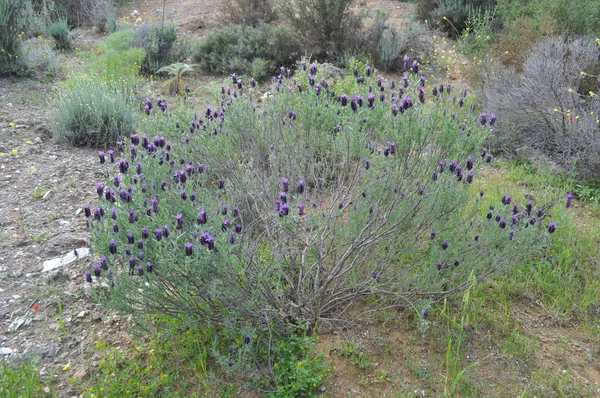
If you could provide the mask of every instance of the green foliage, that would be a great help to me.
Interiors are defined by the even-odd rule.
[[[35,362],[23,360],[18,360],[12,363],[4,361],[0,361],[0,396],[7,398],[34,397],[56,397],[51,388],[49,394],[43,391],[47,386],[40,378]]]
[[[48,40],[37,38],[33,38],[23,42],[20,52],[19,63],[21,67],[19,74],[37,77],[45,80],[56,79],[62,75],[61,62],[63,56],[56,53]]]
[[[583,0],[534,0],[530,1],[520,0],[516,1],[502,0],[498,0],[498,15],[503,23],[511,29],[516,29],[519,20],[526,19],[534,26],[540,26],[548,23],[548,19],[554,21],[558,24],[556,33],[563,34],[581,34],[596,35],[600,33],[600,3]]]
[[[97,352],[102,358],[89,379],[78,386],[84,392],[83,397],[118,396],[189,397],[199,397],[219,392],[221,388],[210,381],[207,371],[208,360],[207,347],[212,337],[212,330],[200,327],[193,327],[166,317],[148,319],[151,333],[144,341],[137,341],[134,347],[115,347],[104,341],[97,341],[95,347]]]
[[[54,39],[56,48],[60,50],[67,51],[71,50],[71,44],[70,40],[68,36],[70,29],[66,16],[59,15],[56,20],[49,23],[47,27],[48,34]]]
[[[20,54],[20,48],[21,44],[19,36],[22,28],[21,21],[21,16],[25,9],[27,0],[0,0],[0,75],[13,74],[19,70],[19,63],[18,58]]]
[[[427,32],[426,28],[419,22],[410,20],[406,20],[400,28],[388,27],[383,31],[378,41],[376,56],[377,64],[381,65],[382,69],[389,71],[394,70],[399,70],[403,68],[402,61],[403,56],[407,54],[422,54],[425,50]]]
[[[211,31],[203,38],[195,49],[193,58],[203,70],[212,73],[230,74],[234,72],[251,75],[258,78],[274,73],[276,67],[288,64],[296,58],[294,53],[299,47],[294,48],[295,39],[283,28],[268,24],[260,24],[255,27],[243,25],[232,25]]]
[[[132,44],[137,47],[143,48],[145,52],[145,56],[142,62],[141,72],[146,75],[155,74],[162,67],[176,62],[180,62],[189,56],[189,50],[187,41],[183,40],[178,41],[177,28],[175,24],[145,24],[136,27],[134,40]]]
[[[473,9],[469,11],[468,17],[465,23],[465,27],[458,40],[460,50],[464,53],[481,57],[489,56],[489,44],[493,35],[493,22],[496,17],[496,13],[495,8],[486,8],[482,10],[477,10]]]
[[[229,12],[228,18],[232,24],[236,24],[256,26],[262,23],[271,23],[277,16],[272,4],[272,0],[227,0],[227,4],[226,8]]]
[[[321,352],[316,355],[312,354],[313,344],[313,339],[302,334],[299,337],[293,334],[287,339],[281,340],[277,348],[273,357],[273,365],[274,383],[276,387],[276,391],[269,393],[267,397],[278,398],[308,396],[314,396],[317,392],[328,369],[324,365],[324,356]]]
[[[452,36],[459,36],[467,26],[467,22],[471,13],[485,13],[487,9],[494,7],[497,0],[441,0],[437,1],[425,0],[418,0],[417,9],[418,19],[431,21],[435,25],[447,32]]]
[[[81,75],[68,80],[59,86],[53,101],[50,117],[53,136],[56,140],[63,141],[75,146],[89,146],[98,147],[113,146],[119,138],[132,133],[135,125],[136,111],[139,107],[139,100],[135,84],[128,80],[102,80],[96,76]]]
[[[131,29],[124,29],[111,34],[103,41],[98,44],[98,53],[92,52],[88,54],[87,69],[93,74],[107,80],[131,80],[135,78],[141,67],[142,61],[145,57],[145,53],[143,49],[130,46],[134,38],[134,31]]]
[[[349,11],[355,0],[291,0],[278,2],[278,11],[282,16],[287,24],[293,28],[295,35],[301,39],[302,50],[306,53],[311,53],[320,58],[330,59],[347,51],[356,49],[361,36],[362,22],[361,18]]]

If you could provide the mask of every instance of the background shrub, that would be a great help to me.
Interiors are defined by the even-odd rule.
[[[195,50],[193,58],[200,68],[207,72],[229,74],[234,72],[251,75],[257,78],[274,73],[275,69],[282,65],[289,65],[296,59],[298,47],[295,46],[296,41],[292,35],[283,28],[268,24],[260,24],[255,27],[240,25],[232,25],[211,31],[201,40]]]
[[[67,81],[60,86],[55,96],[50,113],[50,121],[54,139],[58,141],[63,141],[75,146],[87,146],[100,147],[113,146],[119,138],[131,134],[134,130],[136,115],[139,108],[140,99],[133,84],[126,80],[117,80],[111,81],[101,80],[96,76],[77,76]]]
[[[455,37],[461,34],[466,27],[469,14],[474,12],[479,13],[485,12],[485,10],[495,6],[497,0],[440,0],[436,1],[428,0],[418,0],[417,7],[417,15],[419,19],[431,21],[435,26]]]
[[[278,2],[278,11],[286,23],[292,27],[295,34],[301,39],[302,49],[305,53],[311,54],[315,57],[321,59],[332,59],[346,51],[355,49],[357,45],[357,38],[361,38],[362,21],[360,17],[350,12],[353,0],[290,0]]]
[[[49,22],[47,29],[49,35],[54,39],[55,45],[57,49],[67,51],[71,49],[71,44],[70,40],[68,36],[70,29],[66,16],[60,15],[53,21]]]
[[[186,59],[189,55],[189,45],[186,40],[177,41],[177,27],[173,24],[143,24],[135,28],[135,35],[132,46],[143,48],[146,54],[142,62],[141,72],[146,75],[154,74],[162,67],[176,62],[180,62]]]
[[[228,18],[232,24],[236,24],[256,26],[262,23],[268,23],[274,21],[276,18],[276,13],[271,1],[272,0],[227,0],[225,9],[229,12]]]
[[[22,21],[21,16],[25,9],[26,5],[26,0],[0,0],[0,75],[16,73],[19,69],[18,57],[20,52],[20,34],[23,27],[21,23]]]
[[[63,57],[61,54],[57,54],[48,40],[37,38],[31,38],[23,43],[20,53],[19,63],[24,69],[23,73],[46,79],[54,79],[62,76],[61,63]]]
[[[415,54],[422,55],[428,48],[428,32],[424,25],[411,19],[404,21],[402,25],[398,28],[391,26],[384,29],[378,40],[375,57],[378,67],[384,70],[390,71],[403,69],[403,56],[407,54]]]
[[[107,32],[112,34],[116,29],[116,21],[117,17],[116,12],[116,8],[113,0],[97,0],[92,3],[89,13],[90,17],[90,21],[96,28],[98,32],[103,33]]]
[[[526,57],[521,72],[506,68],[497,62],[492,62],[483,70],[480,86],[481,97],[491,109],[495,109],[500,114],[498,128],[494,130],[493,139],[496,147],[513,156],[519,149],[530,153],[529,160],[546,156],[562,170],[575,173],[580,177],[598,179],[600,167],[600,136],[598,132],[598,115],[600,103],[596,94],[599,90],[597,75],[584,81],[585,75],[598,69],[598,45],[592,39],[578,38],[550,37],[534,45]],[[586,91],[579,92],[582,82],[586,83]]]

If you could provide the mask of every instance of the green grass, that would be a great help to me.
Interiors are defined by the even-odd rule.
[[[36,362],[32,361],[20,360],[10,363],[3,360],[0,363],[0,396],[4,398],[37,397],[56,397],[49,384],[44,382],[40,377]]]

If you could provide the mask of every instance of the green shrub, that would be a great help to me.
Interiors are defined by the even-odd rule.
[[[459,101],[446,89],[434,97],[421,91],[418,78],[411,75],[403,93],[382,82],[384,98],[368,92],[368,85],[378,87],[376,72],[367,77],[366,84],[356,84],[353,75],[324,84],[319,65],[315,64],[293,77],[278,77],[270,90],[274,96],[263,100],[259,110],[247,80],[230,92],[224,87],[218,105],[200,109],[160,112],[156,103],[148,102],[148,116],[140,119],[143,136],[133,135],[127,151],[117,149],[118,162],[110,165],[105,154],[100,154],[110,177],[99,185],[100,202],[95,213],[88,209],[93,249],[98,259],[96,273],[113,289],[95,291],[108,306],[129,313],[166,315],[185,318],[214,329],[219,337],[237,338],[243,356],[226,368],[239,374],[253,374],[271,340],[289,334],[289,324],[308,332],[352,323],[351,309],[364,308],[368,312],[413,301],[438,299],[508,267],[549,239],[548,220],[536,220],[530,212],[515,211],[497,196],[481,199],[481,193],[470,186],[492,159],[492,154],[479,155],[490,131],[485,115],[481,116],[464,92]],[[114,184],[132,189],[112,194]],[[320,86],[306,84],[310,72]],[[534,204],[545,212],[549,209],[541,201]],[[514,197],[514,202],[525,203],[525,197]],[[408,100],[423,95],[423,102]],[[358,94],[365,99],[359,106]]]
[[[155,74],[162,67],[174,63],[184,61],[189,55],[189,46],[186,40],[177,41],[177,27],[173,24],[143,24],[135,28],[135,35],[132,46],[143,48],[146,54],[142,63],[141,72],[146,75]]]
[[[110,81],[102,80],[96,76],[84,76],[75,77],[67,81],[59,87],[54,99],[50,115],[51,127],[54,139],[67,142],[75,146],[84,146],[103,147],[115,145],[118,139],[133,132],[140,99],[137,94],[134,84],[127,80],[116,80]]]
[[[70,40],[68,36],[70,30],[68,22],[65,16],[59,16],[57,19],[49,23],[47,27],[48,32],[50,36],[54,39],[56,48],[60,50],[68,51],[71,50],[71,44]]]
[[[564,34],[581,34],[598,35],[600,32],[600,4],[597,2],[592,2],[585,0],[534,0],[530,1],[520,0],[515,1],[503,0],[498,0],[498,14],[502,22],[510,29],[518,29],[519,25],[517,21],[522,18],[529,19],[534,26],[538,26],[547,24],[546,20],[551,20],[556,21],[558,29],[553,33]]]
[[[62,75],[61,65],[62,55],[56,53],[48,40],[37,38],[33,38],[24,42],[21,48],[19,63],[23,69],[22,74],[31,75],[46,79],[56,79]]]
[[[437,1],[425,0],[418,0],[417,9],[418,17],[422,20],[426,20],[431,21],[433,25],[438,27],[455,37],[459,36],[467,26],[467,22],[470,14],[474,13],[484,13],[487,9],[495,6],[497,0],[441,0]]]
[[[293,28],[295,35],[301,39],[302,48],[305,53],[310,53],[321,59],[331,59],[349,50],[355,50],[361,39],[362,19],[350,11],[354,0],[291,0],[278,2],[278,11],[282,16],[287,24]]]
[[[276,13],[272,4],[271,0],[228,0],[226,9],[229,13],[228,18],[232,24],[236,24],[256,26],[262,23],[269,23],[275,20],[276,16]]]
[[[18,59],[20,52],[20,33],[22,28],[21,21],[21,16],[25,9],[26,5],[26,0],[0,0],[0,75],[16,73],[19,69],[19,64]]]
[[[383,69],[389,71],[403,69],[403,56],[409,53],[414,54],[422,54],[426,49],[428,34],[426,29],[421,23],[410,20],[403,23],[400,28],[388,27],[382,33],[378,41],[376,56],[377,64]]]
[[[201,69],[211,73],[218,73],[229,74],[235,72],[245,74],[251,74],[257,78],[272,73],[281,65],[289,65],[295,58],[294,51],[299,49],[294,47],[295,40],[288,32],[281,28],[267,24],[261,24],[256,27],[241,25],[232,25],[211,31],[200,42],[195,50],[193,58],[199,64]]]

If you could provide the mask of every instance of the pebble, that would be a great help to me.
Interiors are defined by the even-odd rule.
[[[11,348],[3,347],[1,348],[0,349],[0,355],[9,355],[13,354],[14,351]]]

